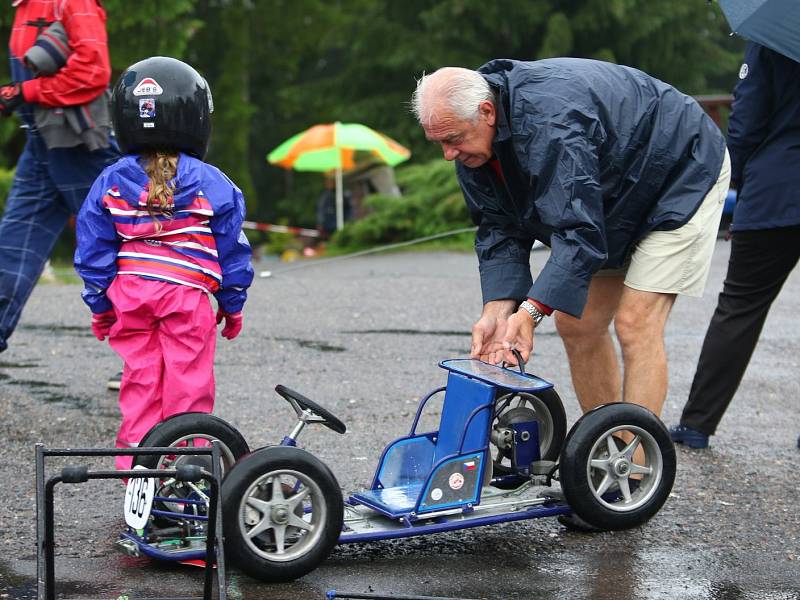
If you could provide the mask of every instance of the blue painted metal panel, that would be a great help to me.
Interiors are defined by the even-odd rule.
[[[448,456],[465,452],[473,452],[487,447],[491,414],[496,391],[494,387],[478,380],[472,379],[451,371],[448,376],[447,390],[445,395],[434,457],[434,463]],[[472,415],[475,410],[481,410],[480,414]]]

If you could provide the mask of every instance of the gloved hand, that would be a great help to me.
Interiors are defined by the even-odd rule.
[[[92,315],[91,329],[96,338],[100,341],[104,341],[109,334],[111,328],[117,319],[114,310],[110,310],[102,313],[96,313]]]
[[[221,309],[219,309],[216,316],[217,325],[221,323],[224,318],[225,322],[225,325],[222,330],[221,335],[227,339],[231,340],[238,336],[242,328],[243,322],[243,317],[241,312],[232,313],[228,313]]]
[[[14,82],[10,82],[0,87],[0,112],[4,116],[10,116],[16,108],[20,106],[24,101],[21,84]]]

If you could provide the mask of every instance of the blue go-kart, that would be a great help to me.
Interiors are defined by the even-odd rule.
[[[676,470],[675,451],[667,430],[656,416],[640,406],[624,403],[606,404],[582,416],[567,433],[564,407],[552,384],[526,372],[469,359],[451,359],[439,363],[448,372],[446,386],[435,389],[421,400],[408,434],[389,444],[381,455],[370,488],[344,497],[330,468],[310,453],[297,447],[297,438],[307,424],[320,423],[341,434],[347,427],[331,413],[299,393],[279,385],[275,389],[296,411],[297,422],[280,444],[251,451],[239,431],[213,415],[194,413],[180,414],[152,428],[140,445],[166,447],[207,445],[211,439],[221,440],[225,475],[222,484],[224,547],[229,563],[258,579],[273,582],[297,579],[317,567],[337,544],[399,538],[574,512],[586,522],[602,530],[621,530],[641,525],[657,513],[670,493]],[[166,478],[158,482],[142,524],[123,533],[118,544],[126,553],[176,561],[205,559],[206,516],[210,492],[199,484]],[[209,457],[165,455],[136,458],[139,465],[148,468],[174,468],[191,461],[200,464]],[[439,427],[437,431],[417,432],[418,423],[431,399],[443,394]]]

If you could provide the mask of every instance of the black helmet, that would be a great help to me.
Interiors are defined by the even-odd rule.
[[[129,67],[122,73],[113,90],[112,99],[112,116],[115,133],[121,150],[125,153],[136,153],[145,150],[165,150],[182,151],[202,159],[206,154],[211,131],[210,114],[214,110],[209,83],[193,68],[180,60],[158,56],[145,59]]]

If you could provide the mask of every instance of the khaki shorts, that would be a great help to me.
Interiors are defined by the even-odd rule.
[[[598,272],[597,276],[625,275],[625,285],[636,290],[701,297],[708,277],[722,212],[730,181],[730,160],[727,150],[718,179],[696,212],[686,224],[675,230],[650,232],[636,246],[626,266],[619,269],[609,269]]]

